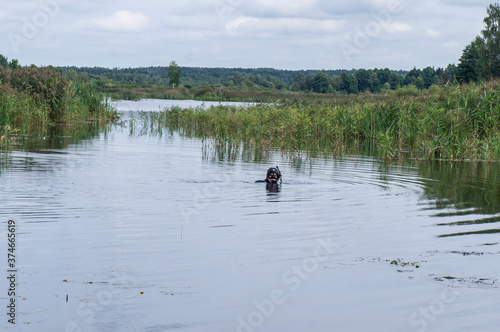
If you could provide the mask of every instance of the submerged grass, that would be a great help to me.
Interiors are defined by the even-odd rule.
[[[219,106],[206,109],[183,109],[175,108],[167,110],[156,119],[165,127],[175,130],[180,130],[185,136],[210,137],[223,141],[231,140],[263,146],[294,150],[328,151],[341,155],[345,150],[346,145],[356,142],[371,145],[372,151],[387,159],[407,157],[423,159],[439,159],[460,160],[471,159],[498,160],[500,156],[500,91],[499,82],[492,81],[486,84],[480,84],[442,87],[417,94],[409,94],[398,92],[385,96],[357,96],[330,102],[285,102],[277,104],[266,104],[243,108]]]
[[[119,116],[112,108],[103,94],[99,93],[94,85],[77,80],[70,81],[57,71],[52,68],[25,67],[13,70],[5,69],[0,66],[0,146],[3,150],[7,150],[16,137],[23,137],[27,135],[41,135],[52,127],[57,125],[85,121],[91,121],[103,124],[115,119]]]

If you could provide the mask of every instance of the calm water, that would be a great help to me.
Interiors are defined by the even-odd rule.
[[[29,146],[29,152],[14,150],[0,169],[1,265],[6,276],[7,220],[17,221],[16,263],[18,270],[16,325],[8,324],[5,313],[0,324],[3,330],[28,331],[496,331],[500,323],[499,255],[500,209],[500,170],[497,164],[470,163],[408,162],[388,165],[368,156],[351,156],[339,159],[278,152],[258,154],[240,148],[223,151],[207,141],[182,137],[177,134],[131,133],[126,120],[123,125],[79,139],[54,135]],[[284,176],[280,192],[270,192],[254,180],[263,179],[267,168],[278,164]],[[117,105],[127,119],[136,110],[156,110],[149,101],[131,106],[126,102]],[[6,313],[8,282],[2,277],[0,299]]]

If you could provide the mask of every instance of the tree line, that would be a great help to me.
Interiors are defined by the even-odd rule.
[[[276,90],[302,92],[354,94],[364,92],[376,93],[395,89],[409,85],[413,85],[420,89],[425,89],[434,84],[442,85],[455,80],[456,65],[450,65],[446,68],[437,68],[429,67],[422,69],[413,68],[409,71],[384,69],[318,70],[281,70],[269,68],[220,68],[180,67],[176,70],[177,79],[173,81],[169,76],[169,69],[172,73],[172,67],[115,68],[91,67],[65,67],[61,68],[69,75],[78,75],[87,80],[96,79],[99,84],[110,86],[117,84],[133,86],[179,86],[180,82],[186,88],[224,87],[231,89],[247,91],[264,90]]]
[[[94,81],[99,86],[111,87],[117,85],[140,86],[144,87],[159,86],[179,86],[182,80],[182,85],[187,88],[193,88],[222,87],[246,91],[261,90],[276,90],[300,92],[333,93],[342,93],[353,94],[363,92],[370,92],[374,93],[396,89],[403,86],[413,85],[420,89],[425,89],[434,84],[441,85],[454,80],[456,65],[449,65],[446,69],[429,67],[422,70],[414,68],[408,72],[391,70],[387,68],[368,70],[364,69],[338,70],[281,70],[269,68],[218,68],[180,67],[173,60],[168,67],[117,68],[91,67],[61,67],[62,71],[71,79],[81,78],[85,81]],[[17,60],[13,60],[9,63],[5,57],[0,54],[0,65],[9,68],[19,67]]]

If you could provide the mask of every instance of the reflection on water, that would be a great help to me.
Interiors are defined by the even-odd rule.
[[[499,202],[500,194],[500,164],[491,162],[446,162],[434,161],[422,163],[419,169],[419,173],[422,177],[430,180],[425,193],[430,197],[437,198],[436,203],[436,209],[442,209],[452,206],[456,209],[458,214],[462,211],[473,209],[475,213],[486,214],[500,213],[500,206],[495,202]]]
[[[498,163],[486,162],[466,162],[456,163],[435,161],[423,163],[419,168],[419,174],[427,180],[424,192],[427,198],[434,200],[434,215],[450,221],[437,222],[437,226],[448,227],[440,237],[480,234],[492,234],[500,232],[500,177],[500,168]]]
[[[498,274],[499,169],[496,163],[459,163],[402,161],[388,164],[368,155],[346,155],[340,158],[328,153],[261,149],[259,145],[189,138],[141,121],[141,113],[128,112],[122,124],[103,131],[89,127],[87,135],[67,132],[42,138],[28,147],[17,146],[8,156],[8,166],[0,170],[0,221],[3,226],[12,217],[19,225],[19,324],[6,330],[62,331],[67,330],[98,331],[332,331],[393,331],[453,331],[457,330],[494,331],[500,322]],[[254,181],[264,179],[267,168],[278,164],[283,174],[283,185],[273,188]],[[1,228],[0,238],[6,239],[6,227]]]
[[[45,150],[48,153],[57,153],[60,149],[64,149],[72,144],[76,144],[82,141],[89,140],[99,137],[101,134],[106,135],[109,131],[111,126],[115,126],[119,124],[101,124],[91,121],[87,122],[77,122],[66,125],[58,125],[49,127],[45,130],[31,135],[13,135],[14,141],[10,148],[15,150],[30,151],[35,151],[42,154]]]

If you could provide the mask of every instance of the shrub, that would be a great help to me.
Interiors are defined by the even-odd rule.
[[[54,121],[61,117],[64,112],[65,100],[64,100],[67,92],[68,82],[60,73],[50,68],[25,67],[20,69],[10,71],[10,75],[9,83],[12,88],[29,96],[48,107],[50,119]]]

